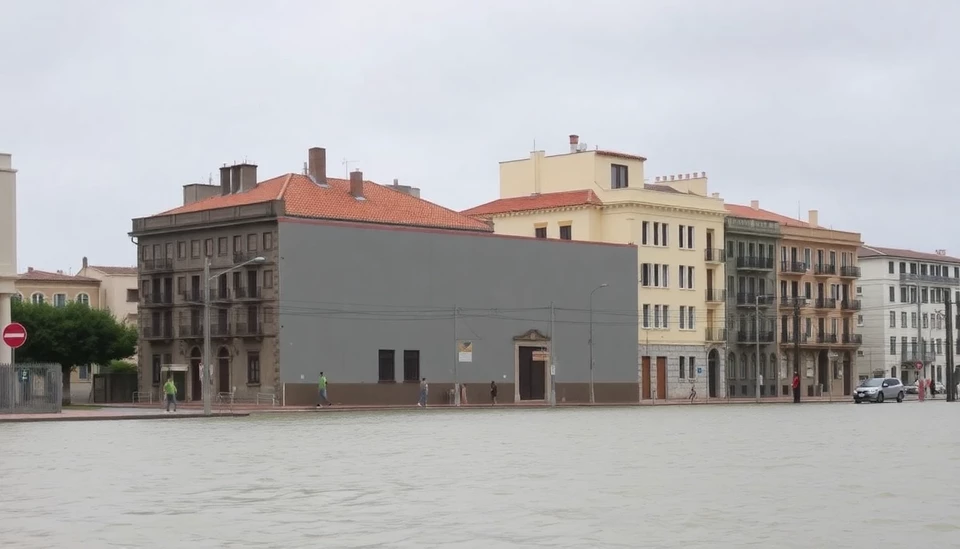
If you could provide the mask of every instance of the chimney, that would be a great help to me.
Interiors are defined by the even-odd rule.
[[[232,186],[237,189],[235,192],[242,192],[250,190],[257,186],[257,164],[242,163],[233,167],[233,176],[234,180]]]
[[[82,259],[82,268],[85,269],[88,267],[88,259],[85,255]]]
[[[808,223],[814,227],[818,227],[818,210],[808,210]]]
[[[394,190],[398,192],[404,193],[417,198],[420,198],[420,189],[418,188],[406,185],[400,185],[399,180],[395,178],[391,187]]]
[[[363,175],[361,171],[357,170],[350,173],[350,194],[356,198],[361,199],[364,197],[363,192]]]
[[[755,210],[759,210],[759,201],[757,200],[751,200],[750,205],[751,209]]]
[[[579,136],[575,134],[569,135],[570,152],[572,153],[578,151],[579,143]]]
[[[231,193],[231,186],[230,167],[226,166],[220,167],[220,177],[221,195],[227,195]]]
[[[308,174],[314,182],[319,185],[327,185],[326,174],[326,152],[324,148],[314,147],[308,150]]]
[[[28,267],[28,273],[35,271],[33,267]]]

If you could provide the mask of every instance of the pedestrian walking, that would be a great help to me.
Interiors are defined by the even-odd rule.
[[[931,379],[928,380],[928,385],[930,393],[930,397],[931,399],[935,399],[937,393],[936,384],[932,377]]]
[[[926,389],[926,383],[925,379],[919,378],[916,383],[917,387],[918,395],[918,400],[922,402],[925,401]]]
[[[795,372],[792,382],[793,398],[794,403],[800,403],[800,377],[798,372]]]
[[[495,381],[491,381],[490,386],[491,405],[497,405],[498,389],[497,385]]]
[[[420,381],[419,399],[417,405],[419,407],[425,407],[427,406],[429,386],[425,377]]]
[[[688,397],[690,403],[693,403],[697,397],[697,392],[694,384],[691,383],[689,396]]]
[[[176,412],[177,408],[176,396],[177,390],[175,383],[172,376],[168,376],[167,380],[164,385],[163,388],[166,398],[166,413],[170,412],[171,404],[173,407],[173,411]]]
[[[332,404],[328,398],[327,388],[328,384],[327,379],[324,374],[324,372],[320,372],[318,383],[318,401],[316,406],[319,407],[323,405],[330,406]]]

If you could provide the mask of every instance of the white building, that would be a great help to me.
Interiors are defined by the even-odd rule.
[[[16,171],[12,167],[12,158],[10,154],[0,153],[0,329],[11,321],[11,297],[16,294],[15,284],[18,276],[17,270],[16,201]],[[12,353],[10,348],[0,342],[0,364],[8,364],[12,362]]]
[[[946,320],[944,313],[946,296],[951,296],[954,317],[957,317],[956,303],[960,300],[960,258],[948,257],[943,249],[933,253],[869,246],[864,246],[857,252],[862,273],[856,290],[862,302],[862,310],[857,322],[862,324],[863,344],[860,348],[859,372],[860,378],[880,376],[898,377],[906,384],[912,383],[921,375],[945,382]],[[918,363],[924,364],[920,370],[915,367]]]

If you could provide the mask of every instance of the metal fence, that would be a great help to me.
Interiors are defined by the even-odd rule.
[[[62,370],[59,364],[0,364],[0,414],[58,413],[62,411]]]

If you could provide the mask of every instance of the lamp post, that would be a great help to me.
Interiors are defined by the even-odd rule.
[[[597,291],[608,286],[606,282],[591,290],[589,297],[589,338],[588,342],[589,346],[589,401],[592,405],[595,403],[594,380],[594,369],[593,346],[593,294]]]
[[[210,283],[214,278],[210,272],[211,262],[208,256],[204,262],[204,269],[203,274],[204,278],[203,297],[203,355],[201,367],[202,371],[202,391],[204,415],[212,415],[211,393],[210,388],[211,379],[210,364],[212,354],[211,347],[210,289]],[[218,276],[254,263],[261,263],[265,261],[265,257],[259,256],[217,273]]]

